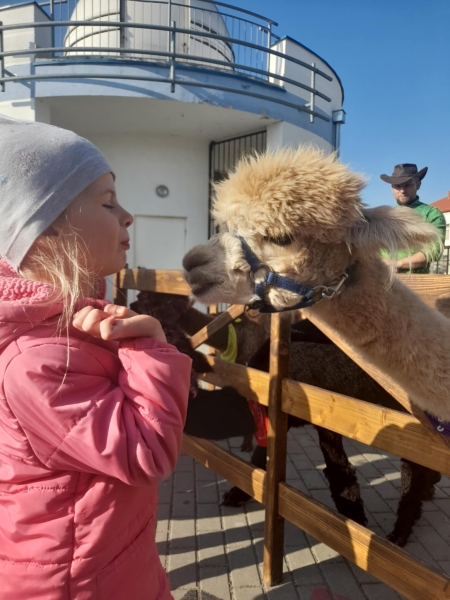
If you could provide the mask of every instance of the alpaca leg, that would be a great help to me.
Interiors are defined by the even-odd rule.
[[[242,505],[252,497],[239,488],[235,486],[225,493],[222,501],[222,505],[227,506],[237,507]],[[251,458],[251,464],[261,469],[266,470],[266,461],[267,451],[266,447],[256,446]]]
[[[439,482],[441,478],[441,474],[428,468],[412,462],[406,459],[402,459],[401,464],[401,495],[397,510],[397,517],[393,531],[387,537],[388,540],[400,546],[404,546],[412,532],[413,527],[420,517],[422,512],[422,504],[424,500],[429,500],[433,497],[434,489],[434,485]]]
[[[253,434],[248,434],[242,438],[241,451],[242,452],[249,452],[249,453],[253,451]]]
[[[330,485],[330,491],[334,502],[339,513],[353,520],[362,525],[367,525],[367,518],[365,514],[363,502],[361,498],[360,489],[355,470],[349,461],[343,446],[342,436],[321,427],[316,427],[319,435],[319,443],[324,456],[326,466],[324,473]]]

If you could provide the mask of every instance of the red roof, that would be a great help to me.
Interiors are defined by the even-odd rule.
[[[449,191],[446,197],[443,198],[432,203],[431,202],[431,206],[435,206],[436,207],[443,213],[445,213],[450,212],[450,191]]]

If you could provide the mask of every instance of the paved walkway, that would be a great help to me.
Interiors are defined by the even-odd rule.
[[[397,600],[401,597],[388,587],[342,558],[331,549],[286,522],[284,576],[282,585],[267,589],[262,582],[262,562],[264,514],[260,503],[251,500],[244,508],[227,508],[220,505],[221,494],[232,486],[185,454],[180,459],[174,475],[161,486],[157,539],[162,562],[169,573],[175,600]],[[356,466],[369,521],[369,528],[383,535],[392,529],[398,500],[400,479],[398,458],[353,441],[346,440],[346,448],[351,462]],[[423,515],[406,547],[412,554],[450,574],[450,480],[445,476],[436,489],[434,501],[425,502]],[[289,432],[287,482],[333,508],[328,486],[322,472],[324,465],[315,430],[309,426]],[[240,453],[241,437],[220,444],[248,461],[249,455]]]

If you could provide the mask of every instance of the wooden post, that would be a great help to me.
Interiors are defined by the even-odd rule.
[[[285,482],[287,453],[287,415],[281,411],[282,395],[282,380],[288,376],[289,368],[289,352],[291,329],[291,321],[286,315],[274,314],[271,318],[270,365],[269,377],[270,375],[268,414],[269,418],[267,456],[266,499],[264,546],[264,580],[267,585],[274,585],[281,582],[283,569],[284,535],[284,519],[279,516],[278,505],[279,482]]]
[[[127,307],[128,301],[128,289],[125,287],[120,287],[121,283],[121,272],[117,272],[114,277],[114,287],[113,294],[114,304]]]

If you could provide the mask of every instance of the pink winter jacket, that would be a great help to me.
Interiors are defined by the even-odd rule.
[[[50,293],[47,285],[20,279],[12,269],[0,260],[0,600],[169,600],[172,596],[157,553],[154,536],[158,481],[168,476],[174,468],[180,449],[189,388],[191,360],[170,345],[144,337],[118,343],[95,339],[75,329],[70,330],[68,355],[67,337],[55,337],[60,305],[42,303]],[[90,300],[85,302],[102,308],[106,302]]]

